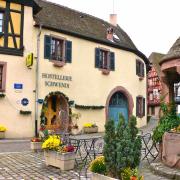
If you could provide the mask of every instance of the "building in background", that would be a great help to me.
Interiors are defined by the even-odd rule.
[[[2,12],[0,15],[0,28],[2,36],[0,36],[0,83],[1,93],[6,96],[0,99],[0,123],[7,127],[6,137],[32,137],[36,129],[35,124],[35,112],[38,112],[38,125],[43,122],[48,129],[54,129],[58,131],[64,131],[69,130],[72,124],[71,113],[76,112],[80,113],[81,117],[77,123],[81,131],[84,123],[95,123],[99,126],[99,131],[104,131],[104,125],[109,119],[113,119],[117,125],[119,113],[122,113],[127,121],[131,115],[137,116],[138,128],[147,124],[147,110],[146,106],[147,102],[147,78],[146,73],[148,69],[149,62],[145,55],[138,50],[130,38],[120,27],[115,20],[115,15],[111,15],[111,21],[110,23],[95,17],[51,2],[38,0],[34,1],[21,1],[15,0],[9,1],[1,0],[0,5]],[[35,62],[38,58],[39,72],[36,72],[37,67]],[[35,100],[35,93],[39,92],[37,102]],[[38,101],[38,111],[35,111],[35,105]],[[39,89],[35,84],[36,80],[38,80]],[[40,46],[37,47],[38,36]]]
[[[180,37],[179,37],[170,49],[168,53],[162,58],[160,62],[161,70],[162,74],[161,72],[162,91],[162,94],[165,95],[165,100],[166,102],[170,102],[175,101],[176,105],[177,103],[177,108],[179,112],[180,106],[179,108],[180,104]]]
[[[148,86],[147,90],[148,100],[148,115],[152,116],[156,118],[160,117],[159,116],[160,106],[160,101],[162,88],[160,78],[160,74],[161,72],[159,63],[164,55],[159,53],[154,52],[149,56],[149,60],[151,64],[150,72],[149,70],[147,77],[148,79]]]

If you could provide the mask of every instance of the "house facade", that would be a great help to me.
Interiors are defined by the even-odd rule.
[[[155,118],[159,118],[160,108],[160,104],[162,92],[162,87],[160,79],[160,67],[159,63],[161,59],[164,55],[165,54],[156,53],[158,52],[154,52],[149,56],[149,60],[151,64],[151,67],[149,71],[147,76],[148,80],[148,86],[147,90],[148,96],[148,115],[153,116]]]
[[[180,37],[179,37],[170,49],[168,53],[162,58],[160,62],[161,72],[162,90],[162,92],[165,97],[165,101],[168,102],[175,102],[177,106],[177,111],[180,115]]]
[[[42,123],[49,129],[69,131],[73,121],[69,116],[74,112],[82,114],[77,123],[81,130],[84,123],[94,123],[99,127],[99,131],[104,131],[105,122],[112,118],[117,124],[119,113],[122,113],[127,121],[131,115],[137,116],[138,123],[138,127],[146,125],[147,117],[146,99],[147,93],[146,88],[147,84],[146,79],[146,74],[148,66],[148,61],[144,54],[139,51],[126,33],[114,22],[109,23],[97,18],[71,9],[63,6],[40,0],[32,1],[16,1],[12,3],[15,7],[16,14],[18,5],[20,10],[25,12],[19,16],[22,22],[16,18],[8,20],[10,26],[3,26],[2,31],[8,31],[3,28],[18,24],[22,26],[20,31],[16,32],[9,28],[8,44],[10,43],[9,47],[1,45],[0,50],[0,65],[1,79],[0,84],[2,94],[6,96],[0,99],[0,123],[7,127],[7,137],[32,137],[37,130],[36,122],[38,126]],[[0,0],[0,4],[4,11],[8,11],[8,2]],[[17,39],[23,37],[23,41]],[[3,52],[6,48],[9,51]],[[14,34],[11,39],[10,41],[11,34]],[[34,62],[32,65],[32,58]]]

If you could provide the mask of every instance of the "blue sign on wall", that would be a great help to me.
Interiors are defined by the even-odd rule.
[[[27,98],[23,98],[21,101],[21,103],[23,106],[27,106],[29,104],[29,100]]]
[[[14,89],[23,89],[23,84],[18,83],[14,83]]]

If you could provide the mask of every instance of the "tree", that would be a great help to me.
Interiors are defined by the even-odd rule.
[[[115,125],[113,120],[109,120],[106,124],[105,127],[105,134],[104,139],[105,143],[103,151],[104,158],[107,170],[108,174],[113,177],[116,176],[116,145],[115,141],[116,137],[115,129]]]

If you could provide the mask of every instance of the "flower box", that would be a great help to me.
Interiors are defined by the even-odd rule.
[[[86,133],[97,133],[98,131],[98,127],[97,126],[95,127],[83,127],[83,132]]]
[[[42,149],[42,142],[31,142],[30,146],[31,148],[31,150],[36,151],[41,151]]]
[[[52,151],[48,150],[50,151],[44,151],[45,162],[47,166],[49,165],[60,168],[62,170],[70,170],[74,169],[75,161],[75,152],[60,153],[56,151]]]
[[[4,139],[5,137],[5,131],[0,131],[0,139]]]
[[[117,180],[117,179],[103,175],[102,174],[94,173],[92,171],[91,180]]]

